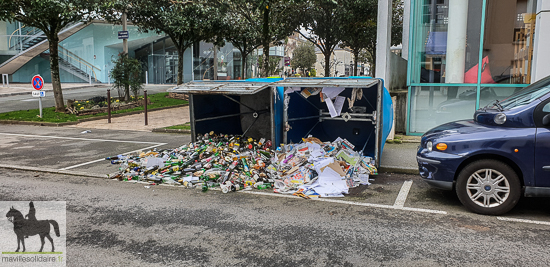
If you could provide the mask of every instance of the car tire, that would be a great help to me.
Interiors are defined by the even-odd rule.
[[[480,214],[491,215],[498,215],[503,214],[509,211],[516,205],[520,198],[521,194],[521,184],[515,171],[508,165],[500,161],[489,159],[484,160],[479,160],[471,163],[462,169],[457,178],[456,187],[456,193],[462,204],[472,211]]]

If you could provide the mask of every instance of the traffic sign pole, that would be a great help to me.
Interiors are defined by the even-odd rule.
[[[42,97],[39,97],[39,108],[40,116],[38,117],[42,118],[43,117],[42,108],[42,100],[41,102]]]

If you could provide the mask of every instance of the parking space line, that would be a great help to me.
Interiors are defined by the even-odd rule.
[[[0,135],[16,136],[29,137],[40,137],[44,138],[61,139],[75,140],[92,141],[114,142],[119,143],[125,143],[146,144],[155,144],[160,145],[158,144],[163,144],[165,143],[152,142],[132,141],[119,140],[99,139],[82,138],[70,137],[47,136],[37,135],[18,134],[4,133],[0,133]]]
[[[333,199],[325,198],[313,198],[310,200],[317,201],[327,202],[351,205],[385,209],[402,210],[417,212],[420,212],[436,214],[447,214],[447,212],[438,210],[423,209],[417,208],[399,207],[392,205],[377,204],[369,203],[365,203],[349,201]],[[263,195],[279,197],[299,199],[303,199],[300,197],[291,195],[272,193],[263,192],[247,191],[239,191],[237,192],[259,195]]]
[[[549,225],[550,227],[550,222],[544,221],[539,221],[524,219],[513,218],[503,217],[497,217],[498,220],[511,222],[526,223],[542,225]]]
[[[413,182],[412,181],[405,181],[397,197],[393,206],[397,208],[404,208],[404,205],[406,201],[407,197]]]
[[[102,161],[105,161],[105,159],[99,159],[97,160],[96,160],[79,164],[67,167],[60,169],[61,170],[66,170],[82,166],[86,165],[91,164]],[[166,145],[166,143],[159,143],[159,144],[136,150],[120,154],[122,155],[126,155],[144,150],[149,149],[163,145]]]

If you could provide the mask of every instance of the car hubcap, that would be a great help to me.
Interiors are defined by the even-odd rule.
[[[468,178],[467,185],[467,193],[471,200],[478,205],[484,207],[496,207],[505,202],[509,195],[510,191],[510,186],[505,176],[496,170],[490,169],[483,169],[475,172]]]

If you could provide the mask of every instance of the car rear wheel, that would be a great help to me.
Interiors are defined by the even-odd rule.
[[[459,198],[463,205],[474,212],[489,215],[499,215],[507,212],[513,208],[517,203],[521,194],[521,185],[518,177],[514,170],[506,164],[500,161],[487,159],[473,162],[464,167],[457,178],[456,191]]]

